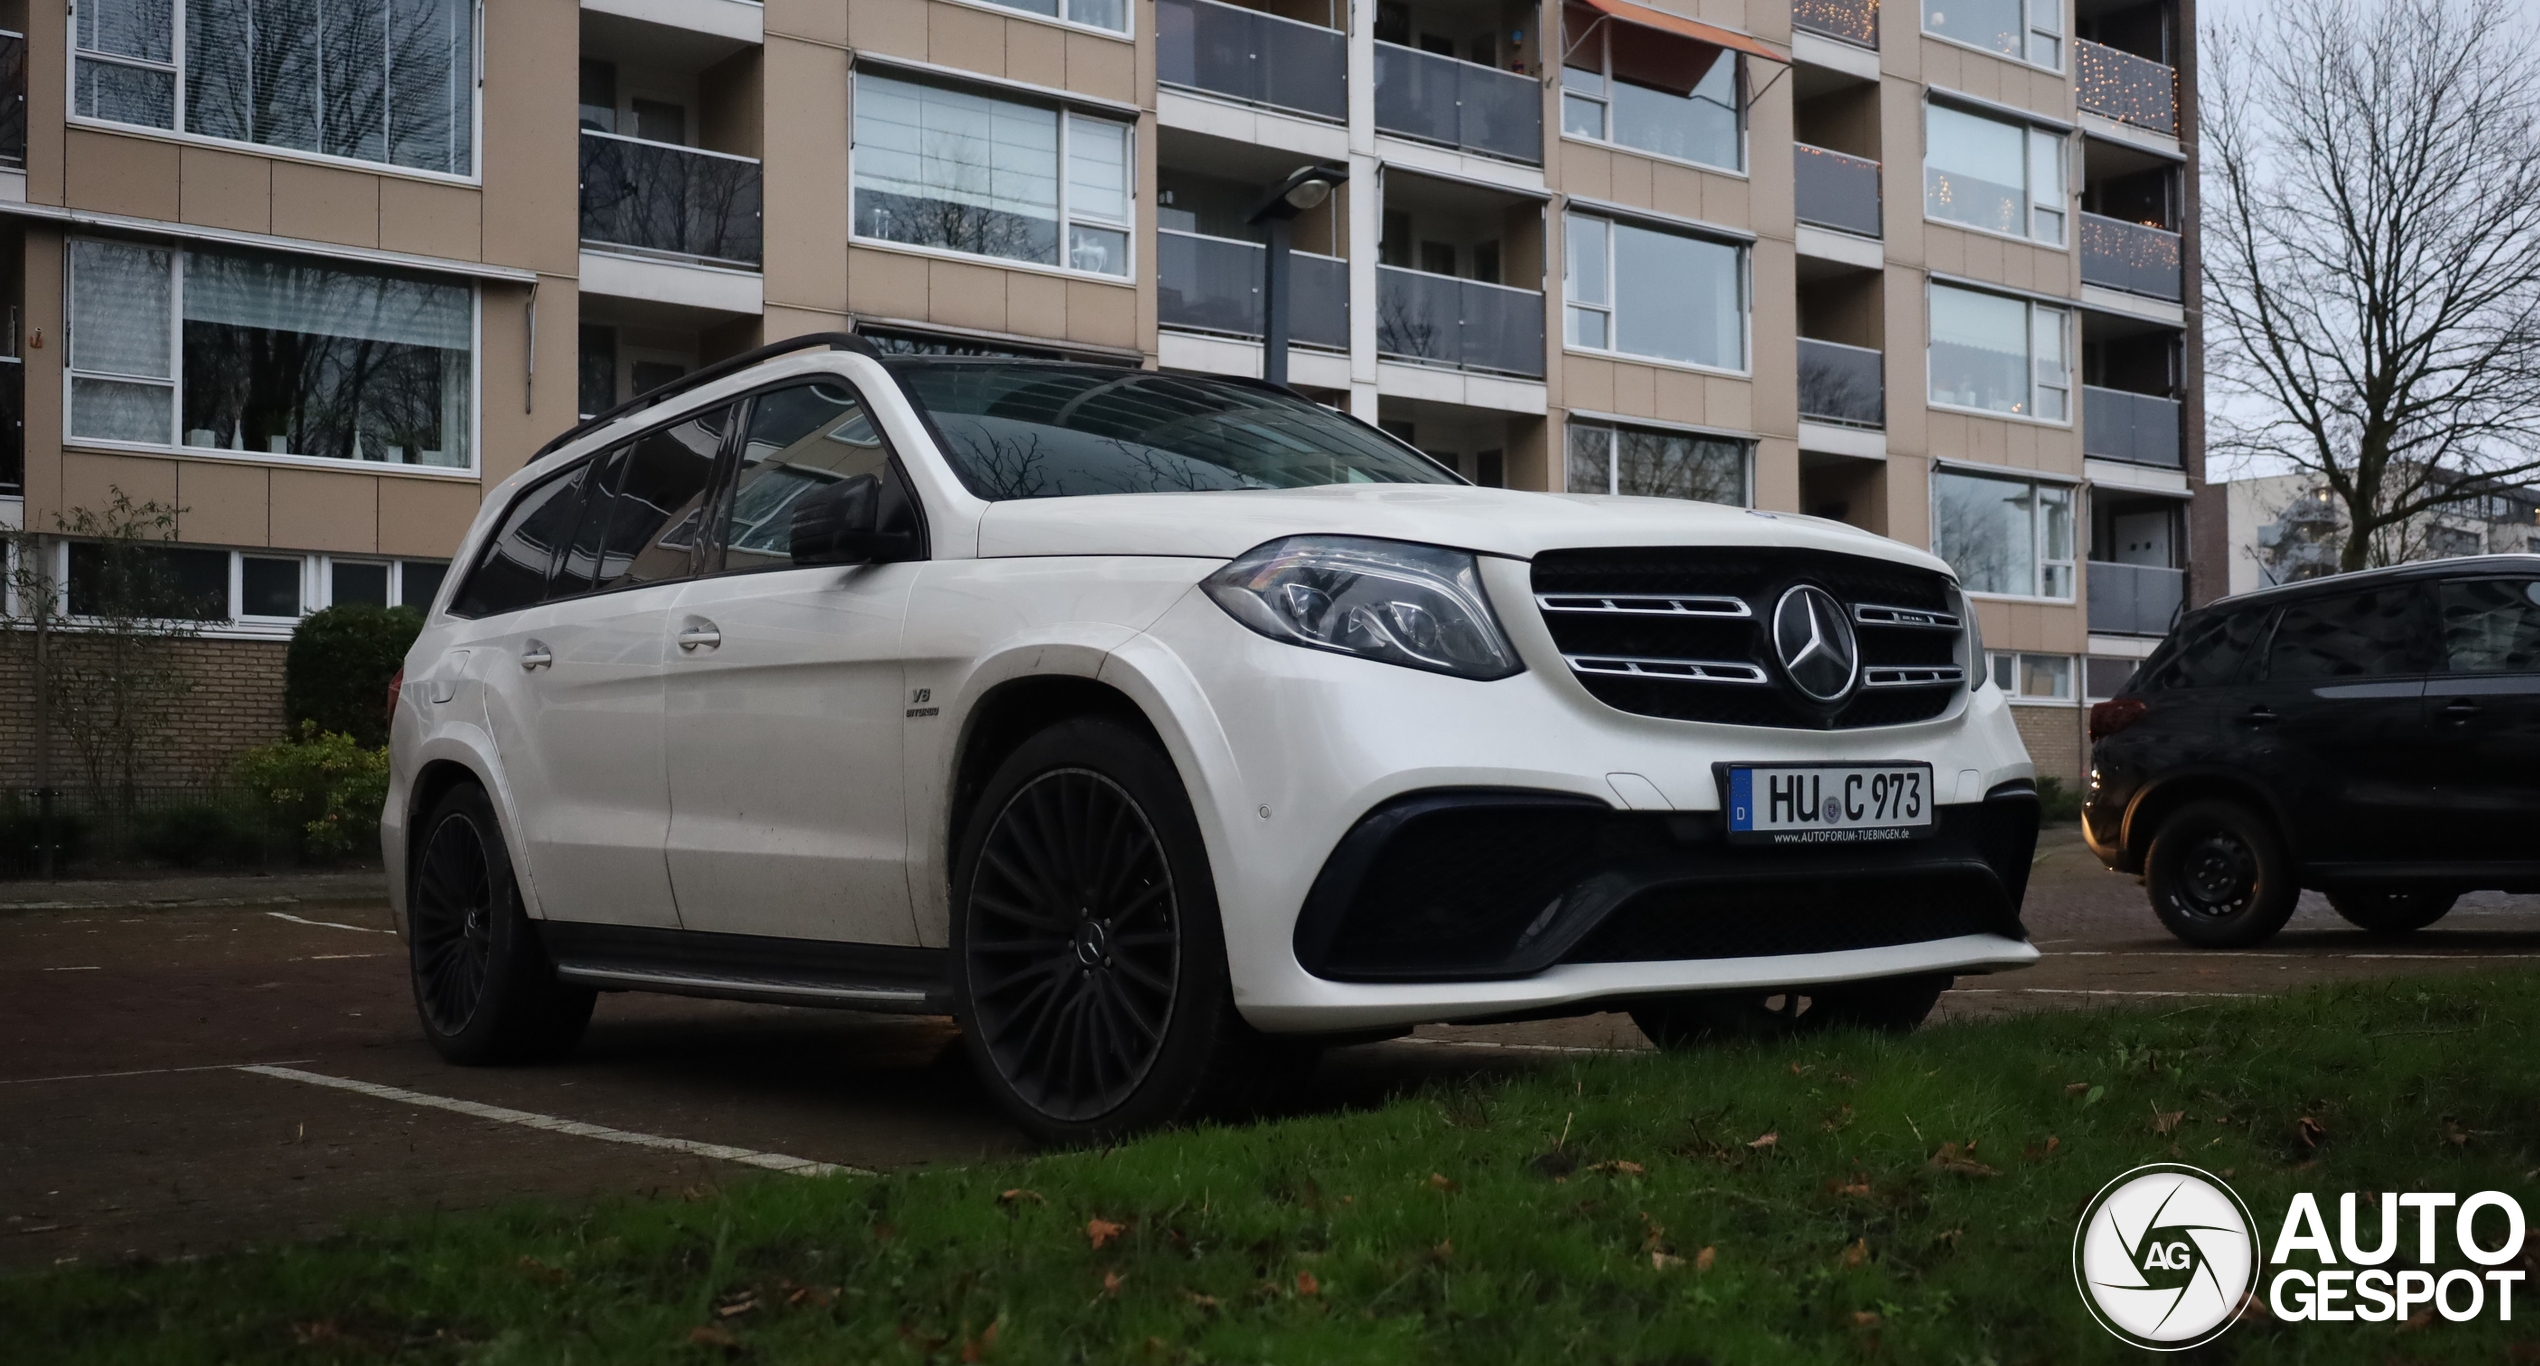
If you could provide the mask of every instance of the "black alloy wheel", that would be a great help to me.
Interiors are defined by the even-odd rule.
[[[2299,891],[2281,841],[2270,822],[2245,805],[2222,799],[2189,803],[2164,819],[2154,835],[2145,866],[2144,883],[2156,915],[2177,938],[2200,948],[2248,948],[2274,935],[2292,914]]]
[[[1629,1015],[1650,1041],[1662,1049],[1680,1049],[1728,1039],[1772,1039],[1809,1033],[1829,1028],[1851,1028],[1890,1033],[1908,1032],[1925,1020],[1955,980],[1948,974],[1926,974],[1769,993],[1724,993],[1650,998],[1628,1006]]]
[[[1064,768],[1038,774],[992,820],[970,887],[971,922],[965,950],[976,1025],[1000,1072],[1029,1105],[1054,1120],[1076,1124],[1117,1109],[1147,1076],[1162,1049],[1181,973],[1180,914],[1171,870],[1151,820],[1119,783],[1088,768]]]
[[[2459,893],[2439,888],[2415,887],[2394,889],[2343,888],[2327,892],[2327,899],[2340,916],[2360,928],[2378,935],[2404,935],[2426,927],[2444,917],[2456,904]]]
[[[561,983],[522,907],[506,841],[491,803],[481,786],[464,782],[443,795],[421,822],[407,881],[407,935],[418,1014],[427,1040],[446,1061],[468,1065],[551,1059],[570,1050],[586,1029],[597,995],[592,989]]]

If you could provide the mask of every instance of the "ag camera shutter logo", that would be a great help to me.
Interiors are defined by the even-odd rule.
[[[2154,1350],[2183,1350],[2213,1340],[2231,1325],[2259,1275],[2262,1251],[2250,1212],[2235,1192],[2213,1175],[2189,1165],[2163,1163],[2134,1168],[2105,1185],[2084,1211],[2074,1240],[2074,1272],[2081,1297],[2102,1326],[2123,1341]]]

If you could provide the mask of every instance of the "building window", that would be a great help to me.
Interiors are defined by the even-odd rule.
[[[1066,22],[1122,34],[1129,33],[1129,12],[1127,0],[988,0],[1001,6],[1049,18],[1062,19]]]
[[[1931,34],[2050,69],[2061,68],[2062,0],[1923,0],[1923,29]]]
[[[162,545],[112,547],[98,542],[70,542],[61,549],[67,613],[74,618],[105,615],[190,621],[209,626],[294,627],[303,615],[326,607],[359,604],[404,606],[427,612],[448,571],[446,560],[370,560]]]
[[[2016,298],[1936,284],[1929,287],[1929,397],[1932,404],[2059,422],[2070,422],[2069,309]]]
[[[2016,700],[2073,702],[2073,659],[2069,656],[2027,653],[1993,652],[1987,656],[1993,681],[2008,696]]]
[[[1127,123],[888,77],[856,77],[853,164],[853,230],[860,237],[1053,266],[1124,278],[1130,274],[1129,245],[1132,150]]]
[[[1573,420],[1567,424],[1567,492],[1677,498],[1739,506],[1750,504],[1751,443],[1738,440]]]
[[[1934,550],[1951,564],[1968,592],[2069,601],[2074,595],[2073,491],[2067,486],[1942,469],[1931,478]]]
[[[181,107],[184,131],[196,135],[462,176],[473,173],[476,12],[472,0],[82,0],[74,8],[73,114],[100,120],[173,130]]]
[[[1742,57],[1723,48],[1650,28],[1626,27],[1582,5],[1569,5],[1563,13],[1568,43],[1561,72],[1563,133],[1568,136],[1611,143],[1664,156],[1737,171],[1744,170]]]
[[[1926,104],[1926,214],[1929,218],[2060,246],[2065,242],[2066,207],[2065,134],[2022,122],[1981,115],[1938,103]]]
[[[1746,252],[1744,246],[1577,213],[1565,214],[1567,341],[1573,347],[1734,370],[1746,368]]]
[[[82,239],[70,242],[69,433],[74,438],[457,469],[469,469],[474,301],[470,287],[264,256]]]

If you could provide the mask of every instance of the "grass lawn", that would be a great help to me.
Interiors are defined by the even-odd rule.
[[[2518,972],[2318,990],[2274,998],[1940,1026],[1900,1040],[1849,1034],[1664,1057],[1582,1057],[1517,1081],[1432,1089],[1380,1110],[1166,1135],[1116,1150],[882,1179],[743,1177],[702,1198],[390,1219],[331,1240],[171,1265],[80,1268],[0,1281],[0,1360],[39,1362],[423,1361],[510,1362],[1691,1362],[1864,1361],[1997,1363],[2149,1359],[2096,1327],[2078,1300],[2069,1265],[2076,1213],[2106,1181],[2144,1161],[2188,1160],[2225,1176],[2255,1210],[2268,1246],[2292,1192],[2318,1191],[2334,1234],[2338,1191],[2507,1191],[2540,1216],[2540,975]],[[2525,1283],[2513,1323],[2295,1324],[2246,1319],[2196,1358],[2260,1361],[2540,1361],[2540,1284]],[[2540,1283],[2540,1228],[2518,1262]]]

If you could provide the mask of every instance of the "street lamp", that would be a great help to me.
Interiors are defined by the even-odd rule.
[[[1322,206],[1348,175],[1347,168],[1308,165],[1298,169],[1269,191],[1247,221],[1265,226],[1267,233],[1264,286],[1264,380],[1285,385],[1288,375],[1288,346],[1291,323],[1290,270],[1291,224],[1296,215]]]

